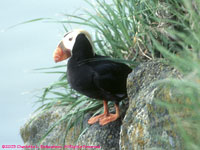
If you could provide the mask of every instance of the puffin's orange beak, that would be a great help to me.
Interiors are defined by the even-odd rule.
[[[71,54],[70,50],[63,47],[63,43],[61,42],[58,46],[54,52],[53,56],[54,60],[56,63],[64,60],[70,57],[71,55]]]

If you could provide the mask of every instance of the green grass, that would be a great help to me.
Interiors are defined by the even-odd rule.
[[[107,55],[129,64],[133,66],[141,62],[158,58],[162,58],[182,73],[182,79],[170,79],[159,82],[174,90],[175,97],[172,99],[181,99],[181,104],[174,100],[170,103],[164,102],[175,122],[179,132],[184,142],[184,148],[196,150],[200,149],[200,144],[198,140],[200,136],[200,64],[199,60],[200,56],[199,50],[200,46],[200,11],[196,8],[200,8],[200,0],[167,0],[164,2],[156,0],[112,0],[108,3],[104,0],[97,0],[93,3],[86,0],[90,7],[89,10],[83,10],[81,15],[63,14],[64,21],[55,20],[54,22],[62,24],[66,32],[69,25],[74,24],[88,27],[91,29],[96,53],[103,55]],[[43,89],[43,94],[38,98],[38,102],[42,102],[38,110],[43,111],[49,110],[53,106],[70,106],[70,112],[53,125],[44,136],[43,140],[47,135],[55,126],[61,122],[68,120],[67,125],[66,136],[71,127],[75,127],[79,120],[86,114],[92,111],[97,113],[103,110],[101,102],[90,99],[71,90],[66,80],[65,65],[61,65],[50,68],[43,68],[42,71],[49,73],[56,73],[60,74],[60,79],[48,87]],[[179,113],[186,109],[186,114],[184,117],[184,113]]]
[[[200,143],[198,142],[200,137],[200,102],[200,59],[199,55],[200,33],[200,27],[199,25],[200,21],[199,10],[194,8],[199,8],[200,4],[200,0],[192,1],[182,0],[184,1],[179,1],[179,5],[175,6],[178,8],[174,12],[176,20],[164,21],[164,23],[171,23],[177,27],[173,28],[166,28],[167,33],[175,39],[174,44],[172,51],[169,51],[169,48],[152,35],[153,43],[156,49],[159,50],[166,60],[183,75],[181,79],[168,79],[159,82],[171,89],[172,95],[170,103],[165,101],[163,103],[168,109],[171,115],[180,134],[184,144],[184,149],[192,150],[196,150],[200,149]]]

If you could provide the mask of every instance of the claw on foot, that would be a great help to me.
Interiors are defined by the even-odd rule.
[[[120,115],[119,111],[119,107],[118,104],[115,103],[116,114],[110,114],[108,108],[107,101],[103,101],[104,107],[104,113],[94,117],[92,117],[88,120],[88,124],[92,125],[93,124],[99,121],[99,124],[103,126],[118,119]]]
[[[90,125],[95,123],[99,121],[99,120],[105,116],[105,114],[100,114],[100,115],[93,117],[92,117],[88,120],[88,124],[90,124]]]
[[[109,114],[109,115],[101,119],[100,118],[99,124],[103,126],[118,119],[119,117],[119,115],[117,114]]]

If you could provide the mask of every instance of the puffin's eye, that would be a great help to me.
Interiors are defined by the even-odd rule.
[[[73,40],[72,36],[70,39],[69,37],[69,41],[72,41]]]

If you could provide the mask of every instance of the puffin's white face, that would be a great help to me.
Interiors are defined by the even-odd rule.
[[[70,50],[71,52],[72,50],[76,40],[76,37],[81,33],[75,30],[71,32],[68,32],[64,37],[62,41],[64,46],[65,46],[65,48]]]
[[[70,57],[71,57],[73,48],[76,41],[77,36],[82,33],[85,34],[85,35],[91,44],[92,46],[91,38],[88,32],[86,31],[77,29],[67,33],[57,47],[53,55],[54,59],[55,62],[59,62],[64,60]]]

